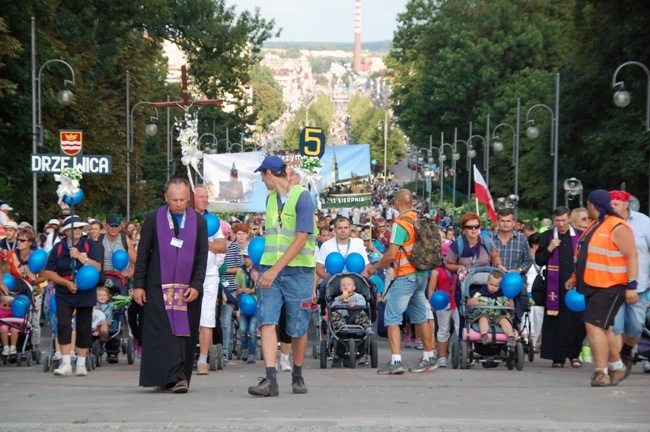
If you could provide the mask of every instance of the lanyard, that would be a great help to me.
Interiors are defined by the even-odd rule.
[[[344,256],[346,259],[349,252],[351,241],[351,239],[348,239],[347,247],[346,252]],[[338,242],[336,242],[337,251],[340,253],[341,253]]]

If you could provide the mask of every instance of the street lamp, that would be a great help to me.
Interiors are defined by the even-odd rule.
[[[513,134],[512,164],[515,166],[515,176],[514,195],[518,195],[519,160],[519,159],[520,117],[521,105],[519,97],[517,100],[516,128],[507,123],[501,123],[495,127],[492,133],[492,137],[495,141],[493,145],[496,152],[500,151],[505,147],[497,134],[497,130],[502,126],[510,128]]]
[[[644,70],[648,78],[647,83],[646,121],[646,132],[650,132],[650,72],[644,64],[634,61],[628,61],[628,62],[621,64],[614,73],[612,80],[612,87],[615,88],[620,86],[620,90],[615,93],[613,98],[615,105],[622,108],[627,106],[631,100],[631,95],[625,89],[623,81],[617,82],[616,79],[618,72],[623,68],[629,65],[634,65],[638,66]],[[649,200],[649,207],[650,205],[650,198]],[[650,156],[649,158],[649,164],[650,162]]]
[[[131,108],[127,126],[126,172],[126,216],[127,222],[130,221],[130,174],[131,154],[134,150],[134,142],[133,121],[134,111],[137,106],[146,104],[149,105],[153,102],[147,101],[140,101]],[[158,112],[157,108],[154,108],[156,115],[151,117],[145,128],[145,134],[148,136],[155,136],[157,133],[157,125],[153,121],[158,119]],[[127,83],[128,81],[128,70],[127,72]]]
[[[31,55],[32,77],[32,140],[33,146],[32,151],[35,155],[39,147],[43,146],[43,137],[42,114],[41,108],[42,100],[42,80],[41,76],[44,68],[51,63],[59,63],[65,65],[70,71],[73,80],[64,80],[64,88],[57,93],[57,100],[63,107],[71,104],[73,100],[73,93],[66,88],[68,84],[75,85],[75,74],[71,65],[63,60],[58,59],[54,59],[44,62],[36,74],[36,41],[35,18],[31,16]],[[36,230],[38,228],[37,189],[37,174],[33,172],[33,220],[32,224]]]
[[[456,148],[450,144],[444,142],[444,133],[441,133],[441,143],[439,147],[434,147],[438,150],[439,156],[438,161],[439,159],[440,187],[440,204],[439,208],[443,208],[443,198],[444,192],[443,188],[444,184],[444,163],[446,160],[446,155],[444,154],[444,150],[445,146],[449,147],[452,152],[452,156],[454,176],[454,185],[452,191],[452,214],[454,214],[455,206],[455,182],[456,176],[455,169],[455,165],[460,156],[456,151]]]
[[[557,192],[558,170],[559,136],[559,108],[560,86],[560,74],[556,73],[556,80],[555,105],[555,110],[551,109],[548,105],[542,104],[536,104],[529,108],[526,117],[526,122],[532,124],[527,129],[526,134],[528,138],[534,139],[539,136],[539,131],[535,124],[534,120],[530,120],[529,117],[531,111],[537,108],[544,108],[548,110],[551,116],[552,124],[550,139],[550,155],[554,157],[553,198],[553,209],[557,208]]]
[[[391,131],[394,127],[394,124],[388,125],[388,111],[389,110],[385,109],[385,117],[383,121],[381,119],[378,123],[378,130],[383,131],[384,147],[384,184],[387,180],[387,153],[388,131],[390,127]]]
[[[415,175],[415,187],[416,193],[419,197],[418,181],[419,175],[419,170],[421,165],[420,160],[424,161],[424,158],[420,155],[422,151],[426,152],[427,156],[427,159],[430,159],[430,154],[431,156],[429,149],[425,148],[419,148],[417,151],[416,155],[417,157]]]
[[[467,196],[468,204],[468,212],[471,211],[471,181],[472,169],[471,171],[472,165],[471,160],[476,156],[476,152],[473,148],[471,144],[464,140],[460,140],[456,139],[454,143],[454,151],[456,152],[458,142],[465,145],[467,150],[466,155],[467,155],[466,162],[466,168],[468,172],[468,192]]]

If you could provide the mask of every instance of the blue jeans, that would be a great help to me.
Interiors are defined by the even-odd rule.
[[[223,352],[226,357],[226,359],[231,351],[230,346],[230,340],[232,317],[234,307],[228,304],[229,303],[224,303],[221,308],[221,316],[220,318],[222,330]]]
[[[239,332],[240,338],[242,342],[242,350],[248,349],[248,354],[254,356],[256,355],[257,337],[257,319],[255,315],[248,315],[240,314],[240,321]]]
[[[389,290],[384,315],[384,322],[386,326],[397,325],[401,325],[403,314],[408,306],[410,321],[413,325],[427,322],[427,311],[430,307],[425,296],[425,291],[427,287],[428,279],[426,275],[418,275],[414,273],[406,276],[398,277],[393,283]]]
[[[258,305],[257,316],[260,325],[277,325],[283,303],[286,311],[286,330],[288,335],[293,338],[301,337],[307,332],[310,320],[311,302],[313,290],[314,268],[304,268],[304,270],[288,275],[278,275],[270,287],[266,289],[257,288]],[[267,271],[271,267],[262,267],[260,277]]]
[[[648,290],[638,293],[638,302],[631,304],[623,303],[615,319],[613,329],[613,334],[624,334],[631,338],[635,338],[641,336],[645,323],[648,299]]]

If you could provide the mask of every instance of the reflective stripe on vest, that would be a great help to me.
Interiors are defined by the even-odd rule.
[[[289,195],[289,199],[285,204],[282,213],[279,212],[277,202],[277,191],[273,191],[269,194],[266,215],[265,242],[265,246],[260,265],[269,266],[275,265],[289,248],[296,238],[296,227],[297,223],[296,214],[296,206],[301,193],[307,189],[298,185],[293,187]],[[302,267],[315,268],[315,255],[316,225],[314,221],[314,229],[313,233],[308,235],[307,241],[305,245],[293,259],[287,265],[290,267]]]
[[[415,242],[416,233],[413,225],[409,222],[400,218],[403,216],[409,217],[410,219],[417,220],[417,216],[414,211],[411,210],[401,215],[393,222],[393,225],[397,224],[407,231],[408,235],[408,239],[406,241],[398,251],[395,258],[395,263],[393,271],[393,275],[395,278],[405,276],[416,272],[415,268],[408,260],[412,253]]]
[[[598,288],[608,288],[618,285],[625,285],[627,282],[627,259],[620,251],[613,241],[612,232],[618,225],[623,225],[631,229],[627,223],[618,217],[612,216],[608,216],[595,230],[587,246],[587,259],[583,278],[584,282],[593,287]]]

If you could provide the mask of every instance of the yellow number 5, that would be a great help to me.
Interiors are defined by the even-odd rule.
[[[322,137],[321,139],[322,131],[320,128],[305,128],[305,143],[304,152],[306,156],[313,156],[320,157],[322,148]]]

